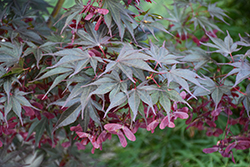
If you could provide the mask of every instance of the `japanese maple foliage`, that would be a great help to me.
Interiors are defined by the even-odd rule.
[[[32,142],[35,147],[42,148],[48,144],[53,147],[60,143],[66,148],[76,145],[78,149],[84,149],[89,142],[93,145],[92,153],[96,149],[102,149],[102,143],[114,136],[118,137],[123,147],[127,146],[127,140],[135,141],[137,128],[144,128],[153,133],[156,127],[162,128],[175,128],[175,119],[186,119],[187,128],[194,127],[200,130],[205,130],[208,136],[220,136],[221,140],[213,147],[204,149],[204,153],[220,152],[223,157],[231,157],[234,162],[232,149],[246,149],[250,148],[249,127],[250,95],[249,76],[250,78],[249,50],[244,53],[241,49],[247,50],[250,46],[249,41],[241,37],[241,41],[233,41],[229,31],[223,40],[217,37],[217,33],[223,31],[214,23],[214,19],[224,22],[227,16],[224,11],[214,4],[206,3],[200,0],[187,2],[176,0],[172,5],[170,9],[166,7],[167,17],[160,13],[151,13],[140,6],[141,3],[158,3],[148,0],[143,1],[135,0],[88,0],[86,4],[80,0],[75,0],[75,5],[66,9],[60,19],[52,27],[48,27],[43,16],[48,14],[47,8],[51,6],[44,1],[1,1],[0,10],[0,121],[0,148],[10,144],[18,135],[23,143]],[[164,41],[158,42],[156,32],[164,32],[166,37]],[[64,166],[68,159],[64,157],[59,165]],[[224,125],[218,125],[218,118],[225,120]],[[69,141],[61,142],[63,135]],[[232,131],[237,126],[241,131]],[[128,9],[135,8],[135,13]]]

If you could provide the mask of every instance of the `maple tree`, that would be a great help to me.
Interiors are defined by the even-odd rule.
[[[47,25],[43,15],[48,15],[47,8],[51,6],[45,1],[17,1],[1,0],[0,11],[0,91],[0,149],[2,156],[6,152],[11,152],[11,144],[22,143],[19,149],[31,147],[30,143],[41,149],[49,144],[52,148],[59,144],[65,147],[76,145],[78,149],[84,149],[89,142],[93,145],[92,153],[97,149],[102,149],[102,143],[116,134],[124,148],[127,144],[127,140],[135,141],[137,128],[145,128],[153,133],[158,124],[160,129],[168,128],[175,128],[175,119],[186,119],[187,128],[195,127],[201,130],[205,130],[208,136],[224,136],[211,148],[204,148],[204,153],[220,152],[223,157],[233,157],[232,149],[246,149],[250,148],[249,129],[250,93],[249,78],[250,74],[249,51],[242,52],[243,47],[247,49],[250,45],[248,40],[240,36],[240,41],[234,42],[228,31],[224,41],[216,36],[217,31],[224,32],[213,22],[216,19],[226,23],[227,14],[215,4],[210,4],[200,0],[190,1],[176,0],[170,9],[166,7],[168,18],[141,8],[139,0],[125,0],[121,2],[116,0],[90,0],[84,3],[80,0],[75,0],[75,5],[66,9],[60,19],[56,21],[52,27]],[[163,32],[166,38],[162,41],[157,38],[156,32]],[[240,131],[233,133],[230,129],[235,126],[240,127]],[[224,125],[217,125],[218,118],[226,120]],[[8,162],[10,156],[0,160],[1,165]],[[67,157],[60,160],[61,167],[68,161]],[[61,143],[61,137],[68,138],[67,142]],[[13,156],[19,153],[13,150]],[[136,12],[130,11],[133,6]],[[153,3],[149,0],[144,0],[149,3]]]

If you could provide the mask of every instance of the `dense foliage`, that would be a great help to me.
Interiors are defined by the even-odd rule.
[[[103,142],[115,135],[119,138],[122,147],[127,147],[127,139],[135,142],[138,128],[144,128],[153,133],[158,125],[160,129],[169,128],[175,128],[176,119],[186,119],[187,128],[195,128],[199,130],[206,131],[206,135],[220,137],[219,141],[211,148],[203,148],[205,153],[219,152],[223,157],[230,157],[234,160],[232,149],[243,150],[250,148],[249,130],[250,90],[249,82],[250,70],[249,58],[250,54],[249,47],[250,43],[247,39],[240,36],[240,41],[233,41],[229,32],[224,32],[214,23],[218,21],[228,23],[224,20],[228,17],[222,9],[213,4],[200,0],[191,1],[175,0],[171,7],[166,7],[168,17],[142,9],[140,3],[153,3],[149,0],[145,2],[126,0],[90,0],[85,3],[80,0],[76,0],[74,6],[66,9],[60,19],[56,19],[56,11],[61,8],[62,0],[59,0],[50,18],[46,19],[49,14],[47,8],[51,7],[46,1],[7,0],[1,0],[0,11],[0,107],[0,143],[1,165],[21,166],[23,158],[27,156],[32,149],[39,149],[38,154],[51,154],[57,150],[53,147],[60,145],[65,148],[77,147],[80,151],[89,143],[93,146],[92,153],[97,149],[102,149]],[[74,162],[68,154],[59,161],[56,152],[54,156],[47,157],[41,165],[46,166],[53,161],[61,166],[70,163],[77,163],[80,158],[76,156]],[[224,33],[225,38],[221,39],[216,36],[218,32]],[[164,37],[158,38],[157,33],[164,33]],[[16,155],[15,161],[10,162]]]

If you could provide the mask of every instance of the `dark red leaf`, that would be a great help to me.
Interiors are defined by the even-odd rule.
[[[158,120],[156,120],[152,121],[147,127],[147,130],[150,131],[152,132],[150,133],[154,133],[154,129],[158,126],[159,122]]]
[[[175,116],[181,118],[182,119],[186,119],[190,116],[185,112],[177,112],[179,111],[175,112],[174,113]]]
[[[212,134],[217,137],[223,133],[223,130],[221,129],[216,129],[216,131]]]
[[[61,147],[67,148],[71,145],[70,141],[66,142],[65,142],[61,144],[63,146]]]
[[[210,120],[206,119],[206,123],[211,127],[216,127],[216,126],[215,122],[214,122]]]
[[[168,127],[169,121],[168,120],[168,116],[166,116],[166,118],[165,116],[161,122],[160,127],[159,125],[160,129],[164,129],[167,125]]]
[[[74,126],[70,127],[71,132],[72,131],[77,131],[75,132],[79,131],[79,132],[83,131],[81,126],[80,125],[79,123],[77,126]]]
[[[44,114],[43,115],[49,119],[53,119],[55,117],[54,114],[50,113],[46,111],[42,113]]]
[[[125,147],[127,146],[127,142],[125,137],[121,131],[119,130],[117,133],[118,136],[122,146]]]
[[[86,145],[89,143],[89,139],[88,138],[84,138],[81,142],[81,144]]]
[[[107,132],[105,130],[103,131],[102,131],[100,135],[99,135],[97,139],[97,143],[100,144],[106,140],[108,135],[107,136]]]
[[[191,123],[193,115],[194,114],[190,113],[190,117],[187,119],[185,123],[187,124],[187,125]]]
[[[104,9],[101,8],[97,9],[97,11],[100,15],[101,14],[105,15],[109,13],[109,10],[108,9]]]
[[[37,98],[41,100],[45,100],[49,98],[47,96],[44,97],[44,94],[39,94],[39,95],[37,95]],[[44,97],[44,98],[43,97]]]
[[[211,148],[207,148],[203,149],[203,152],[206,153],[206,154],[215,152],[219,150],[219,147],[217,146],[215,146]]]
[[[30,107],[26,106],[22,106],[22,107],[25,111],[25,115],[27,116],[31,116],[35,115],[35,111]]]
[[[125,126],[124,125],[122,129],[127,138],[132,141],[135,141],[136,139],[135,135],[132,133],[130,129],[129,129]]]
[[[35,110],[33,111],[35,111],[35,115],[38,120],[41,120],[41,115],[39,111]]]
[[[102,21],[102,16],[100,16],[95,26],[95,30],[97,31],[98,30],[100,25]]]
[[[95,14],[96,13],[92,12],[88,14],[84,19],[86,20],[90,20]]]
[[[43,105],[37,102],[33,102],[32,105],[40,109],[43,109]]]
[[[232,152],[232,154],[232,160],[235,164],[235,160],[233,154]]]
[[[234,147],[235,149],[236,144],[234,141],[233,143],[229,144],[225,150],[226,153],[229,153]]]
[[[81,138],[89,137],[89,134],[84,132],[76,132],[77,135]]]
[[[201,45],[199,39],[198,38],[194,36],[192,39],[193,41],[194,42],[198,45],[196,46],[200,46]]]
[[[115,131],[119,129],[122,129],[122,125],[114,123],[110,123],[105,125],[104,124],[104,128],[109,131]]]
[[[75,145],[76,145],[78,150],[85,150],[86,147],[82,144],[80,142],[76,142]]]

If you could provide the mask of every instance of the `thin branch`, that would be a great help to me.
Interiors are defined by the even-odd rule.
[[[52,25],[52,20],[56,18],[59,13],[61,8],[62,8],[62,6],[65,1],[66,0],[58,0],[58,1],[55,7],[54,8],[54,9],[50,17],[47,22],[47,26],[50,28]]]

